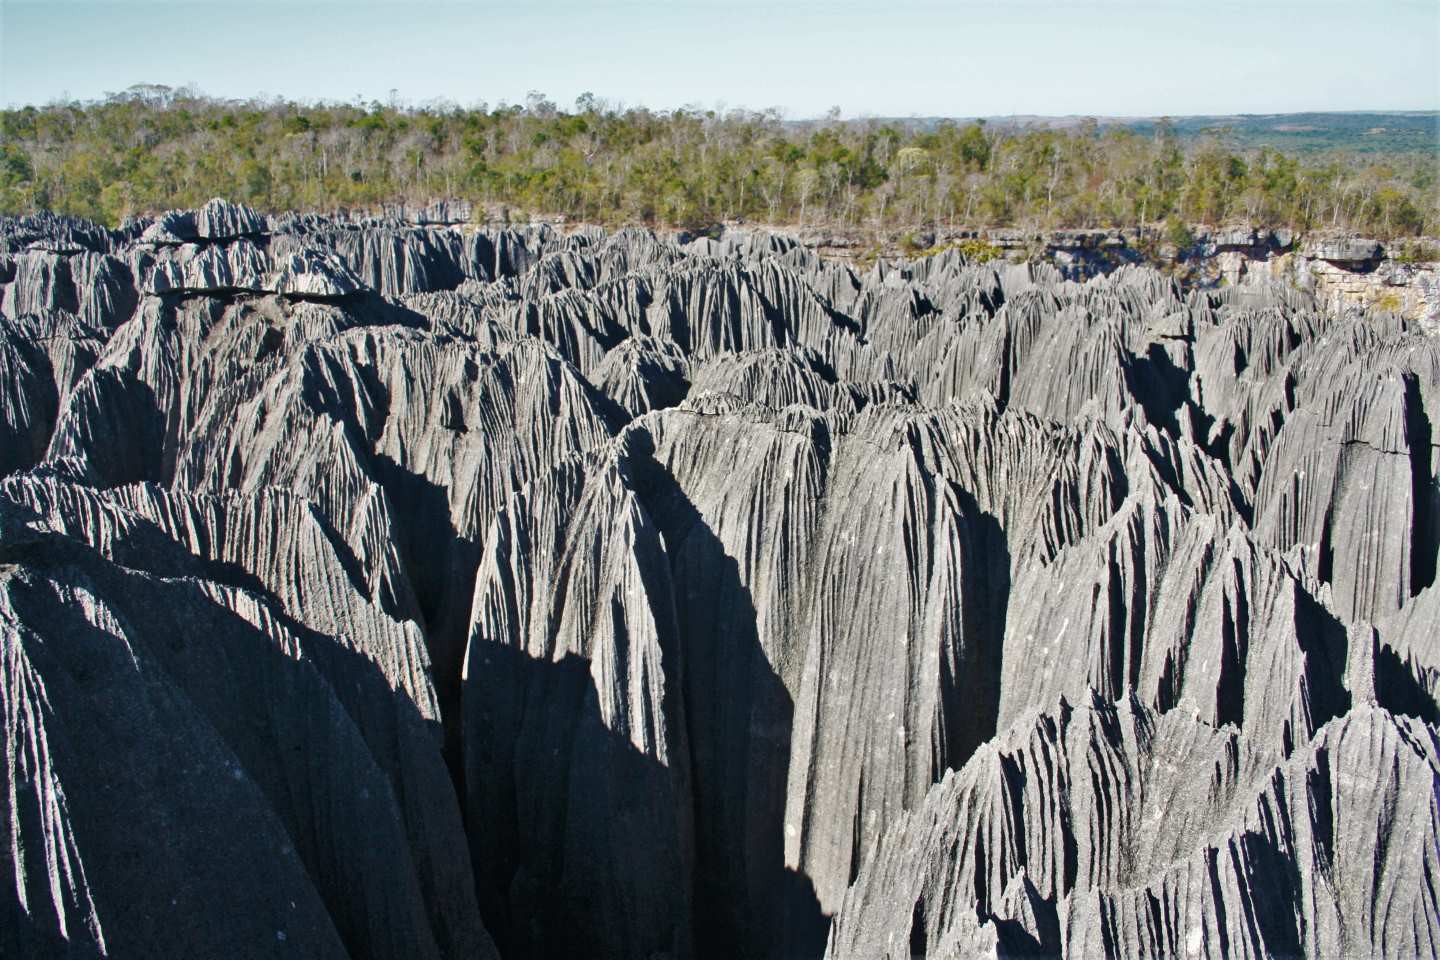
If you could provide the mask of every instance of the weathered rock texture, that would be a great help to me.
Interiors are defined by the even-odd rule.
[[[636,230],[469,229],[459,208],[389,209],[377,217],[266,216],[220,200],[113,231],[56,217],[0,221],[0,682],[3,956],[405,957],[1428,956],[1440,951],[1440,477],[1440,341],[1396,312],[1363,313],[1276,283],[1191,291],[1133,264],[1081,283],[1048,264],[971,264],[957,250],[856,273],[784,238],[756,233],[684,242]],[[1357,243],[1314,253],[1338,264],[1371,263],[1376,251]],[[1239,233],[1212,238],[1222,256],[1263,243]]]

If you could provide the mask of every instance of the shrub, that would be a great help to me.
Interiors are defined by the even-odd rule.
[[[1194,236],[1189,227],[1184,221],[1176,217],[1172,216],[1165,221],[1165,240],[1176,248],[1178,253],[1182,255],[1194,245]]]
[[[1398,262],[1406,264],[1416,264],[1440,262],[1440,246],[1430,242],[1417,240],[1407,243],[1395,254],[1394,259]]]

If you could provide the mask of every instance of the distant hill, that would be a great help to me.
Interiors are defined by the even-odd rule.
[[[1188,139],[1214,134],[1241,148],[1271,147],[1290,153],[1308,153],[1336,150],[1364,153],[1440,152],[1440,111],[1425,112],[1313,113],[1176,118],[1172,121],[1178,133]],[[1157,120],[1125,122],[1136,130],[1153,130]]]
[[[1440,154],[1440,111],[1396,111],[1388,112],[1334,112],[1195,116],[1167,118],[1183,141],[1217,136],[1234,149],[1246,150],[1267,147],[1294,154],[1311,154],[1337,150],[1365,154]],[[1022,115],[955,119],[967,122],[980,118],[995,128],[1075,128],[1092,118],[1100,126],[1121,126],[1143,133],[1152,133],[1162,118],[1089,117],[1077,116],[1053,117]],[[934,126],[945,118],[920,118],[920,126]]]

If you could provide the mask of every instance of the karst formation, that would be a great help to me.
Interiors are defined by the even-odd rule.
[[[443,206],[391,216],[269,215],[220,200],[112,229],[50,215],[0,221],[0,875],[0,955],[8,957],[725,958],[1434,956],[1440,949],[1440,340],[1392,313],[1335,310],[1271,281],[1192,290],[1148,266],[1078,280],[1047,264],[970,263],[957,251],[859,270],[762,231],[703,236],[459,225]]]

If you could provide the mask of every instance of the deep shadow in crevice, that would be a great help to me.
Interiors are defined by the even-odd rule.
[[[85,372],[58,415],[46,458],[75,457],[84,461],[87,481],[100,488],[147,481],[170,483],[174,473],[175,449],[167,424],[168,412],[163,410],[153,389],[127,368],[96,366]],[[69,431],[63,438],[60,430],[68,427]]]
[[[1253,920],[1266,956],[1282,958],[1305,956],[1301,931],[1297,927],[1297,919],[1304,915],[1302,885],[1294,860],[1289,853],[1278,848],[1258,833],[1246,832],[1239,839],[1243,861],[1249,865],[1256,880],[1250,886],[1249,895],[1253,902]],[[1319,814],[1316,804],[1322,799],[1315,791],[1316,783],[1307,784],[1313,809]],[[1324,818],[1330,819],[1329,796],[1325,795]],[[1327,872],[1333,869],[1333,863],[1327,863],[1324,868]],[[1328,768],[1325,777],[1328,782]]]
[[[1409,595],[1413,597],[1434,583],[1437,570],[1437,554],[1440,550],[1440,486],[1434,472],[1434,437],[1431,424],[1425,412],[1417,378],[1411,374],[1404,377],[1405,397],[1405,437],[1408,448],[1412,477],[1412,507],[1411,560]]]
[[[541,958],[691,955],[689,784],[682,756],[667,767],[609,727],[602,716],[588,658],[567,653],[556,661],[535,658],[509,643],[476,639],[465,692],[467,766],[471,775],[467,824],[481,914],[503,956]]]
[[[990,918],[996,928],[996,960],[1055,960],[1061,956],[1057,949],[1048,949],[1028,930],[1018,920],[996,917]]]
[[[1177,414],[1188,399],[1190,372],[1177,366],[1162,344],[1151,343],[1143,356],[1135,355],[1124,370],[1128,389],[1144,410],[1147,420],[1172,436],[1178,437],[1180,432]]]
[[[50,358],[38,344],[20,335],[11,327],[7,318],[0,316],[0,358],[4,358],[11,382],[8,388],[26,399],[25,405],[8,413],[9,422],[0,422],[0,477],[32,467],[42,459],[50,442],[59,413],[59,391],[55,382],[55,372]]]
[[[800,960],[804,958],[819,958],[824,956],[831,925],[831,917],[823,912],[813,884],[805,874],[787,867],[784,876],[784,913],[785,919],[783,941],[780,956],[786,960]]]
[[[944,767],[934,772],[937,783],[947,770],[958,770],[982,744],[997,734],[1009,598],[1011,587],[1011,558],[1007,537],[998,520],[982,508],[971,493],[958,485],[952,485],[963,512],[965,534],[962,573],[962,589],[965,644],[956,677],[943,677],[942,700],[947,738]]]
[[[88,879],[98,893],[110,947],[122,953],[145,953],[144,944],[226,942],[205,929],[251,926],[212,908],[228,893],[252,898],[252,909],[309,893],[284,876],[294,854],[351,956],[375,956],[382,931],[393,945],[421,954],[432,938],[444,954],[488,955],[488,941],[476,921],[468,861],[454,845],[462,839],[460,814],[437,754],[438,732],[368,657],[272,609],[275,622],[298,641],[298,655],[190,579],[166,579],[100,559],[87,544],[50,534],[32,558],[37,574],[83,580],[125,623],[124,643],[93,628],[76,605],[24,611],[29,622],[49,625],[63,642],[52,646],[57,671],[47,687],[72,728],[89,732],[75,741],[73,772],[107,785],[104,789],[75,789],[70,810],[85,850]],[[172,541],[155,560],[163,572],[191,565],[213,569]],[[282,827],[290,844],[260,847],[257,824]],[[96,696],[96,688],[114,691],[130,682],[145,695]],[[132,721],[152,728],[144,741],[122,733]],[[136,799],[146,813],[113,802],[112,789]],[[136,836],[166,836],[165,842],[134,845]],[[136,834],[135,817],[159,823]],[[304,933],[292,929],[294,942],[307,943]],[[198,851],[223,849],[219,860]],[[193,901],[176,910],[175,896]]]
[[[909,955],[913,958],[923,958],[927,956],[928,950],[928,937],[926,928],[927,920],[923,894],[916,902],[912,909],[910,930],[908,940]]]
[[[433,680],[445,734],[444,755],[463,803],[464,792],[460,713],[461,677],[475,574],[479,565],[480,543],[462,536],[453,526],[447,490],[424,476],[410,471],[376,450],[370,453],[370,464],[376,481],[385,491],[392,510],[392,525],[397,547],[421,613]]]
[[[1307,592],[1297,587],[1295,607],[1296,641],[1305,658],[1305,685],[1309,698],[1309,711],[1314,729],[1318,730],[1325,723],[1348,712],[1352,705],[1352,696],[1345,683],[1349,644],[1360,641],[1349,636],[1345,625]]]
[[[822,913],[810,879],[786,868],[783,833],[794,704],[761,642],[753,600],[737,564],[671,473],[637,448],[637,479],[644,501],[664,533],[670,558],[684,673],[684,697],[694,802],[695,844],[694,876],[696,956],[703,958],[758,957],[819,957],[823,952],[830,919]]]
[[[1379,704],[1391,713],[1402,714],[1419,719],[1431,724],[1440,724],[1440,708],[1431,692],[1425,688],[1415,674],[1416,669],[1422,669],[1412,661],[1403,660],[1397,651],[1381,641],[1377,646],[1374,678],[1376,697]]]

